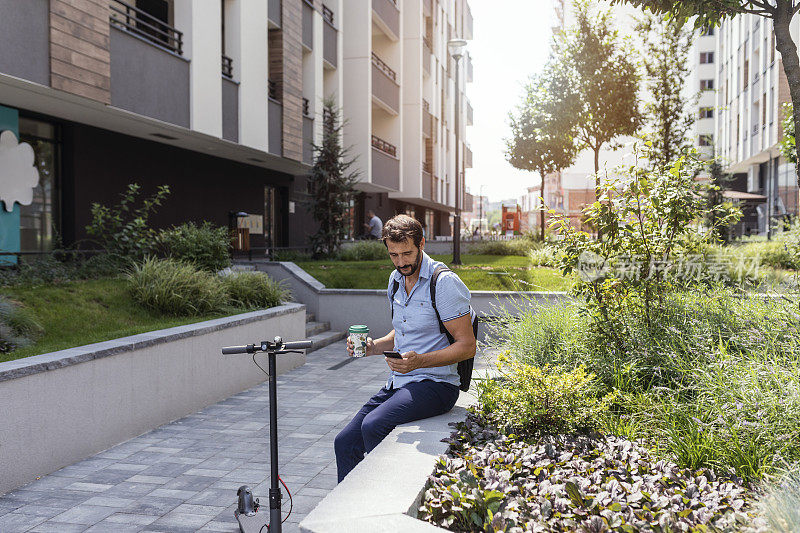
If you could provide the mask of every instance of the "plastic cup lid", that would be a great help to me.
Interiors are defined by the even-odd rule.
[[[368,327],[365,325],[353,325],[349,327],[349,332],[352,333],[368,333],[369,331]]]

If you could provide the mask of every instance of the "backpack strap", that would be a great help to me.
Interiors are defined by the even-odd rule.
[[[436,305],[436,283],[440,273],[452,271],[446,265],[440,265],[435,269],[430,282],[430,290],[431,302],[439,324],[440,332],[446,335],[450,344],[454,344],[454,339],[450,333],[446,328],[441,318]]]
[[[399,282],[395,279],[393,279],[392,287],[390,297],[389,295],[390,311],[391,317],[393,320],[393,301],[396,294],[399,288]]]

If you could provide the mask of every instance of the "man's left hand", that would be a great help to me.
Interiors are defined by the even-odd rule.
[[[386,357],[387,363],[392,370],[400,374],[404,374],[421,367],[421,358],[419,354],[413,351],[410,351],[402,354],[401,353],[402,359],[398,359]]]

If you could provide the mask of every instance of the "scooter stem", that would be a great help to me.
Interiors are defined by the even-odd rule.
[[[269,527],[269,533],[282,533],[281,512],[281,493],[278,483],[278,444],[277,433],[278,429],[277,418],[277,411],[276,354],[272,351],[268,351],[270,413],[270,449],[271,471],[271,481],[269,493],[269,506],[270,510]]]

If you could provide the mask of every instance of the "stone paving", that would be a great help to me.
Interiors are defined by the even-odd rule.
[[[46,476],[0,498],[0,533],[24,532],[193,532],[198,531],[239,532],[234,516],[237,487],[248,483],[265,504],[269,482],[268,387],[267,382]],[[285,533],[297,532],[298,524],[337,483],[333,445],[334,437],[363,403],[380,388],[386,376],[387,367],[382,357],[373,357],[337,365],[347,359],[343,340],[309,354],[305,365],[278,378],[278,427],[280,473],[293,495],[293,511],[284,525]]]

